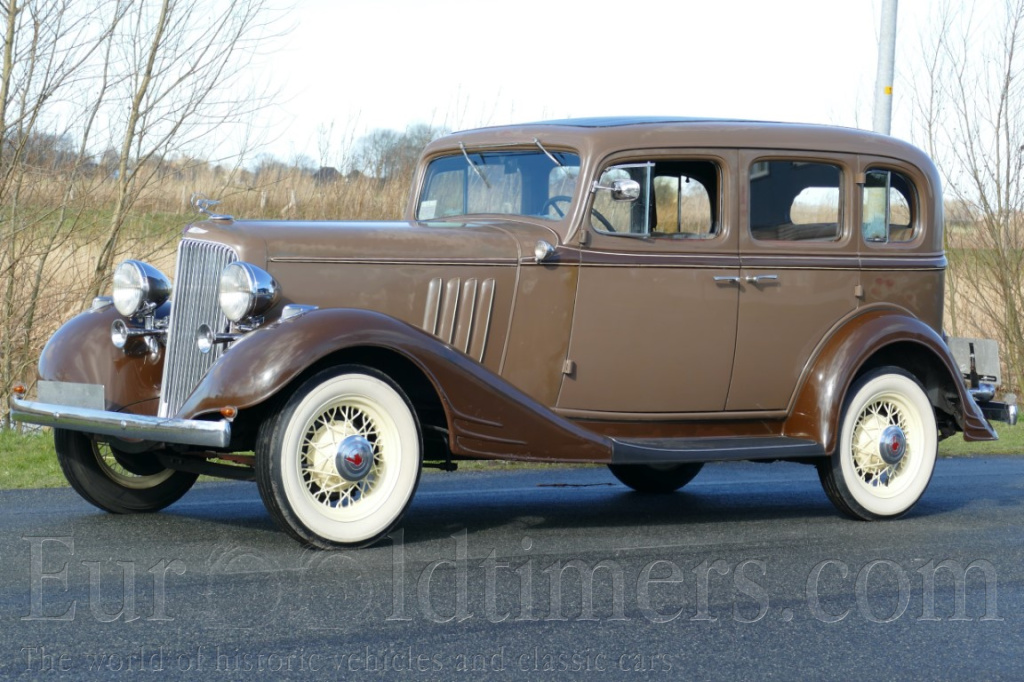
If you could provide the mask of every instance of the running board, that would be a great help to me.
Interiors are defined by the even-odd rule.
[[[774,437],[738,437],[651,439],[612,439],[613,447],[612,464],[651,464],[741,460],[762,460],[821,457],[827,454],[819,443],[812,440],[778,436]]]

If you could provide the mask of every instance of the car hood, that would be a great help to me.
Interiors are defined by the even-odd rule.
[[[185,231],[185,237],[219,242],[233,247],[241,259],[256,263],[265,262],[420,262],[425,261],[462,263],[477,262],[487,263],[518,262],[520,255],[519,241],[513,238],[508,224],[490,223],[387,222],[271,221],[208,221],[191,225]],[[528,226],[540,231],[545,228]]]

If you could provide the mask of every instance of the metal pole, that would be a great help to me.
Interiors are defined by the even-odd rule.
[[[877,65],[873,122],[873,131],[888,135],[891,128],[892,94],[894,75],[897,11],[898,0],[883,0]]]

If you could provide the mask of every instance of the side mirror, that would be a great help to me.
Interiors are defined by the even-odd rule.
[[[614,201],[635,201],[640,197],[641,191],[641,184],[635,180],[629,179],[618,179],[613,181],[610,185],[603,185],[595,181],[593,185],[592,191],[610,191],[611,197]]]
[[[613,201],[636,201],[640,196],[641,188],[640,183],[635,180],[629,179],[614,180],[610,189]]]

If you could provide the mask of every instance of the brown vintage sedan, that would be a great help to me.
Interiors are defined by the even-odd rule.
[[[212,214],[185,229],[173,282],[150,265],[128,260],[116,269],[112,293],[60,329],[41,354],[37,399],[14,398],[14,418],[54,427],[57,455],[70,484],[93,505],[114,512],[151,512],[178,500],[201,474],[255,480],[266,505],[282,529],[320,548],[370,544],[394,528],[413,497],[424,464],[451,469],[465,459],[605,463],[624,484],[643,492],[672,492],[691,480],[707,460],[794,460],[816,465],[827,495],[843,513],[865,520],[900,516],[916,503],[931,479],[939,439],[962,431],[967,440],[995,439],[987,419],[1016,420],[1016,406],[992,401],[1000,379],[989,341],[947,343],[942,327],[945,262],[940,182],[925,154],[901,141],[861,131],[806,125],[680,119],[616,118],[555,121],[459,132],[431,143],[421,156],[404,222],[264,222]],[[949,345],[965,348],[959,362]]]

